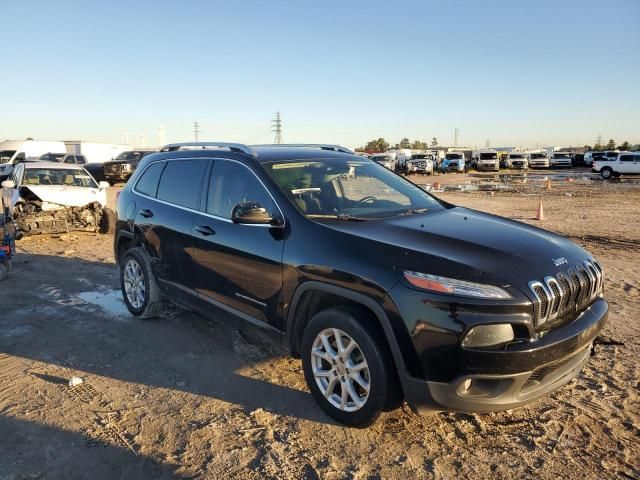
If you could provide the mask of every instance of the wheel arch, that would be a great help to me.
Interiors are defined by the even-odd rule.
[[[285,330],[283,337],[283,346],[296,355],[300,353],[300,344],[306,324],[314,314],[324,309],[337,306],[356,309],[362,313],[368,314],[374,321],[373,327],[379,332],[388,347],[396,369],[406,370],[406,364],[389,319],[383,308],[376,300],[361,293],[338,286],[315,281],[308,281],[298,287],[294,294],[286,317]]]

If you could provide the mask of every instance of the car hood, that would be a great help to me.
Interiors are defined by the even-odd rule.
[[[103,207],[106,206],[106,192],[98,188],[83,187],[63,185],[25,185],[19,188],[21,197],[28,197],[30,192],[37,196],[41,200],[48,203],[58,205],[74,207],[81,207],[94,202],[99,202]]]
[[[524,290],[530,280],[541,280],[545,277],[574,266],[591,257],[588,252],[562,236],[523,223],[461,207],[453,207],[438,212],[394,217],[390,219],[369,221],[332,223],[330,227],[386,245],[386,260],[393,261],[396,268],[497,284],[510,284]]]

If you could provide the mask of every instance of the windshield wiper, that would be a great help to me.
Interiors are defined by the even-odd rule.
[[[416,214],[425,213],[429,211],[429,209],[427,208],[417,208],[413,209],[406,209],[399,212],[395,215],[405,215]]]
[[[336,215],[336,219],[351,221],[366,221],[367,219],[361,217],[357,217],[349,214],[340,214]]]

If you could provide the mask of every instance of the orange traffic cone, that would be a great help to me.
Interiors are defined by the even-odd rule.
[[[537,220],[541,221],[544,220],[544,213],[542,200],[540,200],[537,214],[536,219]]]
[[[433,185],[433,189],[439,190],[441,186],[439,182],[435,182]]]

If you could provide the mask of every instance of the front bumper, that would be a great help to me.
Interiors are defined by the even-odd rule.
[[[413,409],[419,413],[443,411],[489,412],[511,409],[527,404],[557,389],[575,377],[588,362],[593,341],[605,324],[608,313],[608,304],[603,298],[599,298],[571,323],[552,331],[528,345],[516,344],[499,351],[479,350],[461,350],[463,369],[450,382],[441,382],[418,379],[404,372],[399,372],[406,400]]]

